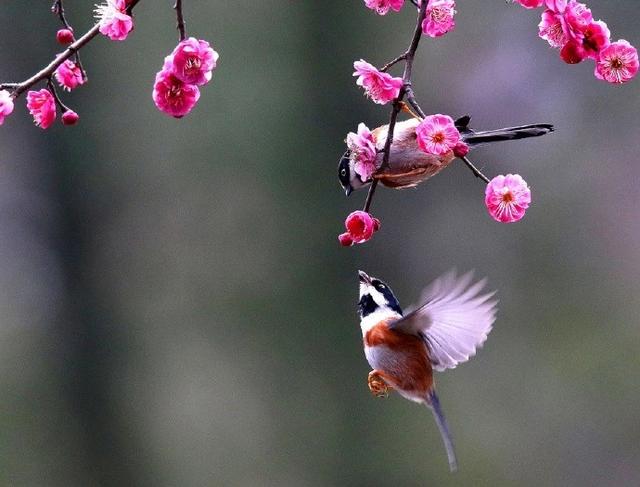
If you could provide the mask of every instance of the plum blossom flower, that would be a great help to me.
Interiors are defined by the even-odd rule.
[[[541,21],[539,25],[539,37],[547,41],[551,47],[560,48],[564,46],[567,42],[567,37],[564,32],[563,23],[560,16],[551,10],[549,8],[543,12]]]
[[[216,66],[219,55],[210,45],[207,41],[201,40],[191,37],[179,43],[170,56],[174,75],[179,79],[185,83],[199,85],[203,85],[210,81],[212,75],[212,71]]]
[[[515,2],[528,9],[531,9],[540,7],[544,4],[544,0],[514,0]]]
[[[400,11],[404,4],[404,0],[364,0],[365,4],[368,8],[376,11],[380,15],[385,15],[391,10],[396,12]]]
[[[518,221],[523,218],[528,207],[531,201],[531,192],[526,182],[520,175],[508,174],[506,176],[502,175],[497,176],[490,181],[486,188],[485,195],[485,202],[488,212],[496,221],[504,223],[509,223]]]
[[[585,27],[582,32],[583,37],[582,42],[582,47],[586,56],[590,58],[596,59],[599,52],[610,44],[610,32],[606,23],[600,20],[592,22]]]
[[[422,24],[422,30],[424,34],[434,38],[439,37],[453,30],[455,26],[454,14],[456,13],[454,0],[429,0],[426,12],[426,16]]]
[[[460,143],[460,134],[452,118],[447,115],[437,114],[428,116],[416,127],[417,142],[421,150],[429,154],[442,155],[454,149]]]
[[[351,155],[350,156],[351,160],[354,161],[354,170],[360,177],[363,182],[369,181],[376,170],[376,158],[377,154],[376,147],[376,139],[364,123],[359,123],[357,133],[350,132],[347,136],[346,142]]]
[[[167,114],[177,118],[181,118],[190,112],[197,102],[200,96],[199,88],[195,85],[184,83],[179,79],[170,71],[164,69],[157,73],[153,90],[153,99],[158,109]]]
[[[376,104],[386,104],[396,99],[403,84],[403,79],[399,77],[393,77],[387,73],[381,72],[375,67],[363,60],[354,62],[354,76],[358,76],[356,84],[364,88],[365,94],[371,98]]]
[[[34,121],[36,125],[43,129],[47,129],[54,121],[56,117],[56,103],[54,97],[48,89],[44,89],[37,91],[29,91],[27,94],[27,107],[34,118]]]
[[[360,244],[370,240],[374,233],[380,229],[380,221],[376,218],[372,217],[369,213],[362,211],[354,211],[346,218],[345,223],[346,232],[338,236],[341,245],[346,246],[350,246],[354,244]]]
[[[133,20],[131,16],[127,14],[127,4],[126,0],[106,0],[105,4],[96,5],[95,11],[95,15],[99,22],[99,32],[113,40],[125,40],[129,33],[133,28]]]
[[[599,55],[596,61],[595,76],[599,79],[612,83],[620,84],[628,81],[636,75],[639,69],[639,62],[637,49],[625,40],[621,40],[612,43],[600,51]]]
[[[70,60],[67,60],[57,68],[55,72],[55,77],[58,82],[65,90],[70,91],[80,85],[85,84],[85,79],[81,69],[77,64]]]
[[[0,126],[4,123],[5,118],[10,115],[13,111],[14,107],[14,103],[10,93],[6,90],[0,90]]]

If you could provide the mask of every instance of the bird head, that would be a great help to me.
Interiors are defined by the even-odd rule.
[[[359,276],[360,298],[358,304],[358,311],[361,319],[377,312],[390,315],[397,314],[402,315],[402,310],[397,299],[387,284],[376,278],[368,276],[364,271],[358,271]]]
[[[349,196],[352,191],[359,189],[371,182],[369,181],[363,182],[360,177],[356,172],[354,168],[354,163],[351,157],[351,151],[347,150],[343,155],[339,162],[338,169],[338,175],[339,181],[344,190],[346,195]]]

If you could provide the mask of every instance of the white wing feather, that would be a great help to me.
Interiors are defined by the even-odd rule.
[[[480,294],[486,283],[486,278],[472,284],[473,276],[472,271],[459,277],[452,271],[435,280],[422,294],[423,305],[391,325],[395,329],[408,333],[420,335],[427,344],[433,368],[439,372],[449,368],[454,368],[460,363],[467,361],[485,341],[495,320],[497,300],[491,299],[496,292]]]

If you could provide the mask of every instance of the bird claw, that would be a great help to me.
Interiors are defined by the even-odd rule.
[[[389,387],[382,377],[375,371],[371,371],[368,376],[368,386],[372,394],[377,397],[384,398],[388,397],[389,391]]]

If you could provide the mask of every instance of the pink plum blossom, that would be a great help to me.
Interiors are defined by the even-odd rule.
[[[43,89],[38,91],[29,91],[27,94],[27,107],[34,119],[36,125],[43,129],[47,129],[54,121],[56,117],[56,103],[54,97],[48,89]]]
[[[363,60],[354,62],[354,67],[355,71],[353,75],[358,77],[356,84],[364,88],[365,94],[371,98],[376,104],[386,104],[396,99],[403,84],[403,79],[399,77],[393,77],[387,73],[381,72],[375,67]]]
[[[67,126],[71,126],[76,124],[79,120],[79,116],[75,111],[68,109],[63,114],[61,118],[63,124]]]
[[[597,58],[599,52],[610,44],[610,32],[606,23],[600,20],[592,22],[586,26],[582,32],[583,35],[582,44],[586,56],[595,59]]]
[[[364,0],[365,4],[368,8],[376,11],[380,15],[385,15],[391,10],[399,12],[404,4],[404,0]]]
[[[129,33],[133,28],[133,20],[131,16],[127,14],[127,4],[126,0],[106,0],[105,4],[96,5],[95,12],[96,17],[99,21],[99,32],[113,40],[125,40]]]
[[[544,4],[544,0],[515,0],[515,2],[526,8],[531,9],[540,7]]]
[[[55,77],[58,82],[65,90],[70,91],[78,86],[83,84],[85,81],[82,71],[78,65],[70,60],[66,60],[55,70]]]
[[[208,42],[191,37],[179,43],[170,56],[174,75],[179,79],[185,83],[199,85],[204,85],[212,78],[212,70],[216,67],[219,54],[211,48]]]
[[[567,37],[564,32],[563,23],[560,16],[551,10],[548,9],[543,12],[541,21],[539,25],[539,36],[550,44],[551,47],[560,48],[564,46],[567,42]]]
[[[637,50],[627,40],[620,40],[611,44],[600,51],[596,61],[595,76],[599,79],[618,84],[624,83],[635,77],[639,69],[639,62]]]
[[[429,0],[426,12],[426,16],[422,24],[422,32],[430,37],[439,37],[453,30],[455,26],[454,16],[456,12],[455,7],[455,1],[451,0]]]
[[[506,176],[502,175],[497,176],[490,181],[486,188],[485,195],[485,202],[488,212],[496,221],[504,223],[509,223],[518,221],[522,219],[531,201],[531,192],[525,180],[519,175],[507,174]]]
[[[9,91],[5,90],[0,90],[0,126],[4,123],[5,118],[12,113],[14,108],[14,104],[13,99]]]
[[[421,150],[429,154],[438,155],[443,155],[454,149],[460,143],[460,134],[454,123],[453,119],[447,115],[437,114],[428,116],[416,127],[417,142]]]
[[[368,213],[363,211],[354,211],[346,218],[345,223],[346,232],[338,236],[341,245],[346,246],[350,246],[354,244],[360,244],[370,240],[374,233],[380,229],[380,221],[372,216]]]
[[[177,118],[181,118],[190,112],[197,102],[200,96],[199,88],[195,85],[185,83],[178,79],[171,71],[163,70],[157,73],[153,90],[153,99],[158,109],[167,114]]]
[[[364,123],[359,123],[357,133],[350,132],[347,136],[346,143],[351,154],[350,157],[354,162],[354,170],[360,177],[363,182],[370,180],[376,169],[376,158],[377,154],[376,147],[376,139]]]

